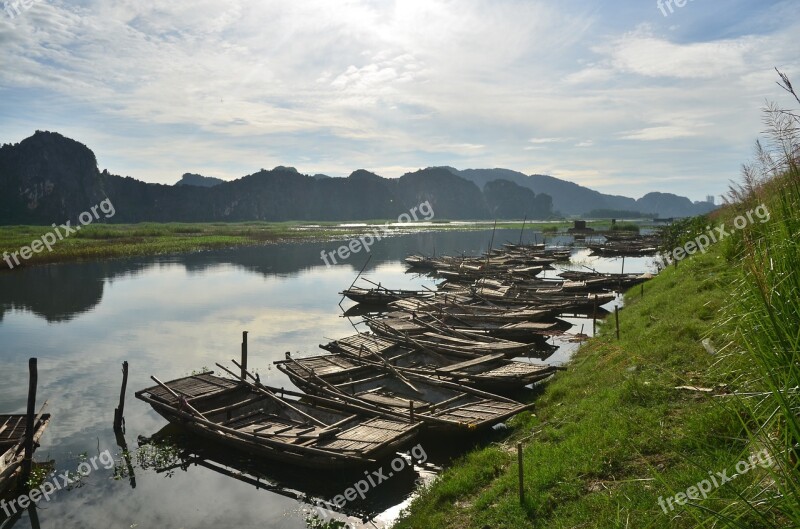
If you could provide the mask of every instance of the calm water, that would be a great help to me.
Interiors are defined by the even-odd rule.
[[[367,258],[363,251],[339,266],[325,267],[320,258],[321,249],[334,250],[343,242],[295,243],[176,256],[35,267],[0,275],[0,412],[22,412],[26,406],[28,357],[39,358],[39,403],[48,400],[53,418],[35,460],[53,462],[57,471],[75,470],[84,459],[109,449],[123,469],[121,473],[101,467],[68,490],[59,491],[32,514],[25,512],[13,527],[77,528],[144,527],[171,528],[251,527],[304,528],[310,501],[331,498],[353,483],[355,478],[250,461],[239,455],[230,456],[189,439],[180,441],[183,459],[162,450],[135,451],[128,471],[118,446],[126,442],[133,451],[141,439],[161,434],[167,422],[132,395],[134,391],[151,386],[151,373],[166,381],[238,357],[242,330],[250,331],[249,363],[269,385],[292,387],[282,374],[269,366],[288,351],[299,357],[322,353],[318,344],[354,333],[351,322],[341,316],[339,291],[349,286]],[[406,273],[401,259],[410,253],[475,255],[487,247],[492,232],[432,232],[400,236],[375,243],[364,277],[396,288],[435,288],[434,280]],[[367,500],[348,507],[346,514],[375,518],[378,527],[391,522],[422,480],[429,479],[453,452],[431,444],[425,446],[429,461],[399,474],[369,492]],[[111,424],[121,381],[121,362],[130,361],[125,439],[116,439]],[[585,251],[577,251],[573,258],[601,271],[621,271],[621,260],[587,258]],[[648,259],[626,259],[625,272],[650,271]],[[575,346],[568,343],[546,361],[564,363]],[[518,239],[518,232],[499,230],[494,243]],[[568,318],[586,333],[591,334],[591,320]],[[198,465],[188,459],[190,453],[204,456]]]

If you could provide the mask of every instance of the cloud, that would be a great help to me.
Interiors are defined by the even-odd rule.
[[[60,130],[88,144],[110,171],[171,184],[186,170],[235,178],[267,166],[294,165],[307,172],[346,175],[356,168],[373,168],[385,176],[398,176],[408,168],[436,165],[495,167],[573,175],[580,183],[645,188],[640,178],[656,183],[680,173],[704,176],[687,182],[699,195],[719,192],[750,153],[750,144],[761,127],[759,109],[765,98],[778,98],[772,65],[800,73],[793,45],[798,26],[790,16],[765,24],[752,7],[730,6],[724,16],[699,17],[705,8],[699,2],[681,13],[680,27],[670,31],[653,5],[622,10],[600,9],[586,0],[566,4],[477,0],[409,0],[381,3],[366,0],[275,2],[256,0],[154,2],[129,0],[115,2],[42,0],[13,20],[0,13],[0,43],[5,53],[0,74],[0,105],[5,141],[18,141],[38,129]],[[709,168],[708,152],[721,153]],[[601,137],[603,149],[581,148],[595,146]],[[680,149],[679,160],[668,149]]]
[[[621,139],[647,141],[655,141],[688,137],[699,135],[697,131],[691,130],[678,126],[672,126],[668,125],[666,126],[650,127],[630,132],[620,136]]]
[[[552,137],[550,138],[533,138],[529,139],[529,142],[535,144],[559,143],[569,140],[566,138],[562,138]]]

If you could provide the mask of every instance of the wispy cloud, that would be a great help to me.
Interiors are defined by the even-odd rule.
[[[602,10],[587,0],[507,2],[483,0],[406,0],[384,4],[367,0],[283,2],[252,0],[177,0],[167,3],[42,0],[13,20],[0,12],[0,35],[5,63],[0,71],[0,117],[4,124],[2,141],[18,141],[38,129],[59,130],[93,147],[103,168],[150,181],[173,183],[185,170],[231,178],[280,164],[294,165],[304,172],[344,175],[364,166],[389,177],[423,166],[506,167],[532,173],[552,173],[607,190],[651,191],[677,174],[689,176],[676,191],[698,197],[720,191],[750,153],[750,145],[760,129],[759,108],[766,97],[781,97],[774,87],[773,65],[800,76],[794,45],[798,28],[794,17],[769,18],[768,12],[792,13],[792,2],[769,0],[754,6],[739,2],[724,9],[696,2],[667,23],[654,5]]]

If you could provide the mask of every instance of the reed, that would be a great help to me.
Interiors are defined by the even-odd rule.
[[[727,353],[720,362],[720,372],[735,383],[737,390],[728,406],[736,410],[742,426],[745,451],[752,452],[766,449],[774,462],[762,478],[746,489],[738,499],[709,512],[703,524],[709,526],[745,527],[744,519],[760,518],[760,527],[800,527],[800,333],[797,328],[800,317],[800,172],[798,166],[800,115],[770,104],[765,110],[765,123],[768,127],[769,143],[757,145],[757,162],[745,167],[743,183],[731,188],[727,201],[734,212],[763,203],[770,211],[770,221],[737,234],[730,242],[729,252],[741,258],[741,271],[733,302],[729,305],[727,321],[733,321]],[[800,103],[798,97],[787,78],[781,74],[781,85]]]

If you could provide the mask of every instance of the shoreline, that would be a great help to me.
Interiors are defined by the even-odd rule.
[[[705,349],[701,339],[708,336],[714,344],[724,343],[724,328],[717,325],[716,316],[730,301],[737,271],[723,256],[723,249],[719,247],[669,268],[644,284],[643,295],[638,285],[624,294],[625,308],[620,311],[621,338],[617,341],[613,321],[599,325],[598,334],[577,350],[564,370],[545,382],[541,394],[533,399],[537,407],[508,421],[508,435],[497,443],[471,451],[444,471],[432,485],[423,488],[392,529],[413,529],[421,527],[466,528],[504,527],[508,529],[567,527],[613,527],[621,518],[632,527],[695,527],[696,520],[687,505],[664,511],[658,499],[668,498],[707,477],[709,471],[734,467],[747,447],[731,442],[740,420],[712,397],[721,392],[711,366],[719,360]],[[718,498],[734,498],[765,473],[762,469],[714,492]],[[525,501],[520,504],[518,487],[517,442],[523,443]]]
[[[87,226],[80,232],[55,244],[50,251],[41,251],[24,260],[18,254],[16,265],[12,255],[52,230],[50,226],[17,225],[0,227],[0,274],[31,266],[70,262],[83,262],[128,257],[185,254],[201,251],[256,246],[289,242],[322,242],[354,238],[369,232],[387,221],[365,221],[335,222],[277,222],[96,224]],[[441,221],[422,224],[414,223],[393,224],[390,237],[418,232],[492,230],[495,225],[494,221]],[[549,221],[525,222],[525,229],[550,235],[569,227],[572,221]],[[523,221],[497,222],[497,229],[522,229]],[[596,229],[609,226],[609,221],[587,221],[588,225]]]

